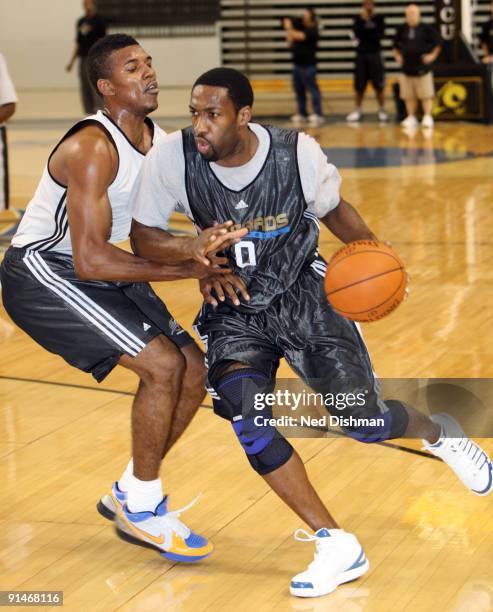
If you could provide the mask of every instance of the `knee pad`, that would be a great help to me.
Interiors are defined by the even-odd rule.
[[[280,433],[276,431],[274,436],[269,444],[261,451],[256,454],[247,454],[247,457],[254,470],[261,475],[266,475],[276,470],[287,462],[293,454],[293,447]]]
[[[407,411],[403,403],[395,400],[387,400],[383,403],[385,406],[385,411],[367,416],[363,414],[343,416],[344,419],[349,419],[349,423],[347,426],[343,424],[342,429],[347,435],[356,440],[365,443],[372,443],[381,442],[390,439],[402,437],[407,429],[409,418]],[[361,425],[357,422],[364,418],[369,422]]]
[[[210,381],[213,387],[207,388],[213,399],[213,404],[214,412],[219,416],[233,422],[242,418],[246,418],[250,415],[252,416],[256,413],[255,406],[257,394],[265,395],[272,392],[275,385],[275,380],[268,378],[262,371],[246,367],[241,369],[232,371],[215,380]]]
[[[265,405],[260,410],[256,408],[256,397],[258,393],[264,395],[272,392],[275,382],[260,371],[250,368],[246,368],[228,373],[220,379],[215,387],[219,399],[215,400],[214,411],[221,410],[221,416],[231,421],[234,430],[243,448],[252,467],[260,474],[266,474],[275,470],[285,463],[290,458],[293,451],[292,447],[269,421],[272,417],[272,411],[270,407]]]
[[[264,419],[272,418],[272,414],[268,415],[262,410],[263,414],[256,415],[252,418],[242,419],[232,423],[235,432],[242,446],[253,469],[261,475],[264,475],[276,470],[289,460],[293,452],[293,448],[289,442],[281,435],[273,425],[264,422]]]

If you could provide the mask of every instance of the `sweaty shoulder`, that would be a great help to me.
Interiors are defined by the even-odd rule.
[[[104,130],[95,125],[88,125],[67,136],[56,148],[49,161],[49,170],[57,181],[63,184],[67,184],[70,172],[77,171],[85,172],[89,170],[99,176],[103,175],[110,182],[114,179],[118,170],[119,157],[113,141]]]

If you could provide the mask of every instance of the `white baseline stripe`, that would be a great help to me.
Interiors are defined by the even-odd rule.
[[[65,287],[67,292],[78,297],[80,301],[85,303],[91,310],[91,314],[106,323],[112,332],[121,337],[126,341],[135,345],[138,350],[144,349],[145,344],[142,340],[131,332],[110,314],[80,290],[69,282],[55,274],[39,254],[35,251],[33,255],[41,268],[46,271],[46,275],[59,285]]]
[[[45,276],[43,271],[36,267],[36,262],[26,256],[23,260],[27,267],[39,282],[61,298],[70,305],[105,334],[132,356],[136,356],[139,353],[140,349],[133,346],[125,339],[114,335],[111,330],[106,327],[97,319],[93,317],[91,312],[87,310],[86,306],[78,301],[76,297],[70,295],[64,290],[59,288],[47,278]]]

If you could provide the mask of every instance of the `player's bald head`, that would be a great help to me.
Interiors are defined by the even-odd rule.
[[[408,25],[412,27],[416,25],[420,22],[421,15],[420,8],[415,4],[409,4],[406,8],[406,20]]]

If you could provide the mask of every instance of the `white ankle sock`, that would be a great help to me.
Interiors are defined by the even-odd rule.
[[[130,512],[138,512],[149,511],[154,512],[158,505],[163,499],[162,483],[160,478],[149,481],[141,481],[132,474],[128,479],[127,502],[127,506]]]
[[[127,492],[129,487],[130,480],[133,475],[133,458],[131,458],[124,472],[121,477],[118,481],[118,488],[123,492]]]

